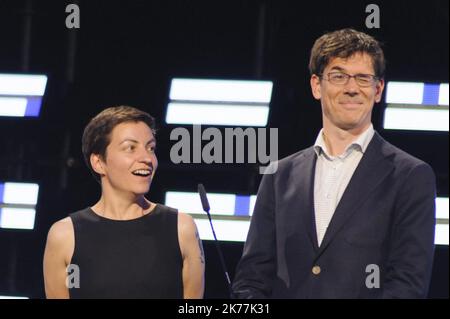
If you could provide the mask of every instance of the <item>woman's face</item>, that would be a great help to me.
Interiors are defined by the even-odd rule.
[[[95,170],[102,176],[102,188],[111,188],[115,190],[136,195],[142,195],[147,194],[158,164],[157,158],[155,153],[156,141],[152,131],[148,125],[143,122],[125,122],[118,125],[112,130],[111,135],[110,143],[107,147],[104,161],[98,158],[96,166],[100,171]]]

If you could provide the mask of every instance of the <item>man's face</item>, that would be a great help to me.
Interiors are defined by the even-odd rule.
[[[329,63],[325,68],[321,79],[316,75],[312,75],[311,80],[311,86],[313,95],[316,99],[321,101],[324,128],[328,128],[332,127],[344,130],[363,131],[371,124],[371,114],[374,104],[381,100],[384,83],[382,79],[373,84],[368,87],[360,87],[354,78],[350,78],[347,84],[341,85],[331,84],[327,77],[330,72],[342,72],[349,75],[364,74],[368,74],[375,75],[371,57],[366,53],[357,53],[346,59],[337,57],[331,59]]]
[[[102,187],[106,187],[136,195],[142,195],[148,192],[158,164],[155,152],[156,142],[151,129],[144,122],[126,122],[118,125],[112,130],[110,144],[107,146],[105,162],[96,155],[91,155],[91,162],[93,167],[102,177]]]

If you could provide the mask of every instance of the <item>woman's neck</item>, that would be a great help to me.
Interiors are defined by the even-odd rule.
[[[118,196],[109,196],[103,193],[100,199],[92,208],[96,213],[103,217],[116,220],[125,220],[134,219],[142,216],[149,212],[155,205],[146,199],[143,195],[136,198],[125,198]]]

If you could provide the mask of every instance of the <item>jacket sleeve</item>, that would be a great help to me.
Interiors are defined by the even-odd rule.
[[[434,253],[435,209],[436,186],[434,173],[429,165],[423,163],[411,169],[399,193],[391,232],[390,245],[386,271],[381,287],[383,298],[426,298],[431,276]]]
[[[259,188],[254,210],[252,217],[248,235],[244,248],[242,257],[237,267],[235,279],[233,283],[233,292],[235,297],[248,299],[253,298],[269,298],[272,290],[272,284],[276,271],[276,245],[275,222],[275,211],[274,174],[268,174],[263,177]]]

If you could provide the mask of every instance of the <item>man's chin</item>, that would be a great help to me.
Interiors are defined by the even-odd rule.
[[[358,128],[358,123],[350,122],[341,122],[343,123],[339,123],[338,127],[342,130],[346,131],[350,131],[355,129]]]
[[[365,126],[366,128],[366,123],[363,123],[363,122],[356,119],[354,120],[350,120],[340,121],[336,126],[342,130],[349,131],[359,130],[364,128]]]

